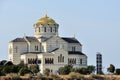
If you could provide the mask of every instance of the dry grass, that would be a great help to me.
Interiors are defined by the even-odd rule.
[[[12,73],[8,74],[5,75],[7,76],[2,76],[0,79],[1,80],[22,80],[19,75]]]
[[[58,75],[52,74],[49,76],[48,77],[46,76],[41,75],[33,76],[29,74],[23,75],[25,76],[20,76],[16,74],[11,73],[6,75],[7,76],[0,76],[0,80],[82,80],[80,79],[85,80],[100,80],[98,79],[103,80],[120,80],[120,75],[97,75],[93,74],[89,75],[82,75],[78,73],[71,72],[69,75]]]
[[[34,77],[30,74],[26,74],[24,76],[20,76],[23,80],[26,79],[24,80],[28,79],[32,79],[30,78]]]
[[[61,77],[55,74],[50,74],[50,77],[54,79],[52,80],[61,80]]]
[[[84,76],[78,73],[72,72],[68,75],[70,77],[68,78],[75,79],[84,79]]]

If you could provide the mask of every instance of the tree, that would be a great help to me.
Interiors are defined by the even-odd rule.
[[[112,64],[110,64],[110,65],[107,69],[108,72],[114,73],[115,69],[115,66]]]
[[[30,73],[30,69],[29,71],[28,68],[22,68],[19,70],[19,74],[23,76],[25,74]]]
[[[17,65],[16,64],[18,71],[19,72],[21,68],[27,68],[28,70],[28,66],[25,64],[21,63]]]
[[[34,73],[36,74],[37,73],[40,71],[39,68],[39,66],[37,65],[30,65],[30,70]]]
[[[44,70],[44,74],[47,76],[49,76],[50,72],[50,70],[51,69],[47,68]]]
[[[115,72],[117,72],[114,74],[120,75],[120,68],[117,68]]]
[[[90,64],[87,68],[89,74],[95,72],[95,66],[91,65]]]
[[[85,67],[81,68],[81,70],[79,71],[82,71],[78,73],[84,74],[87,74],[88,72],[87,68],[83,68]]]
[[[97,74],[103,75],[105,73],[103,71],[99,71]]]
[[[19,69],[18,71],[18,66],[16,65],[7,65],[3,66],[3,68],[1,70],[2,72],[6,74],[9,73],[18,73]]]
[[[4,63],[5,66],[9,66],[14,64],[10,61],[6,61],[8,62]]]
[[[2,60],[1,62],[0,60],[0,65],[4,65],[7,61],[8,60]]]
[[[2,70],[2,68],[0,68],[0,76],[4,76],[5,75]]]
[[[60,73],[58,74],[65,74],[63,75],[68,74],[71,72],[71,71],[73,67],[72,65],[66,65],[63,67],[59,68],[58,72]]]

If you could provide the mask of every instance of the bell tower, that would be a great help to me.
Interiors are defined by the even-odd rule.
[[[43,37],[48,38],[55,35],[58,35],[58,29],[59,25],[51,18],[46,15],[45,16],[37,21],[34,25],[34,36],[37,38]]]

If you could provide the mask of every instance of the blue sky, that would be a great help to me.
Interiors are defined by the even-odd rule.
[[[17,37],[23,37],[24,34],[31,36],[33,36],[34,28],[33,29],[33,24],[47,13],[49,17],[53,18],[59,25],[59,35],[61,36],[68,37],[72,37],[75,35],[78,40],[83,44],[83,52],[87,54],[88,58],[88,64],[96,65],[95,64],[95,60],[96,52],[100,52],[103,56],[103,65],[106,69],[109,65],[110,64],[114,64],[116,67],[120,67],[119,60],[120,60],[119,55],[120,57],[120,4],[120,0],[0,0],[0,32],[1,36],[0,43],[0,60],[7,59],[8,55],[8,42],[12,40]]]

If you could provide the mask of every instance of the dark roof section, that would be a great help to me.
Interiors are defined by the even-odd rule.
[[[85,54],[79,51],[68,51],[68,54],[74,54],[72,55],[76,54],[81,55],[85,55]]]
[[[80,43],[77,39],[73,38],[70,38],[62,37],[62,39],[69,43]]]
[[[53,36],[50,37],[45,39],[45,36],[44,38],[45,40],[43,41],[46,41],[53,37]]]
[[[24,38],[17,38],[11,41],[12,42],[26,42]]]
[[[41,54],[43,52],[25,52],[20,55],[27,54]]]
[[[26,39],[30,42],[39,42],[36,37],[30,37],[26,36]]]
[[[56,48],[53,50],[49,52],[53,52],[59,49],[60,48]]]

